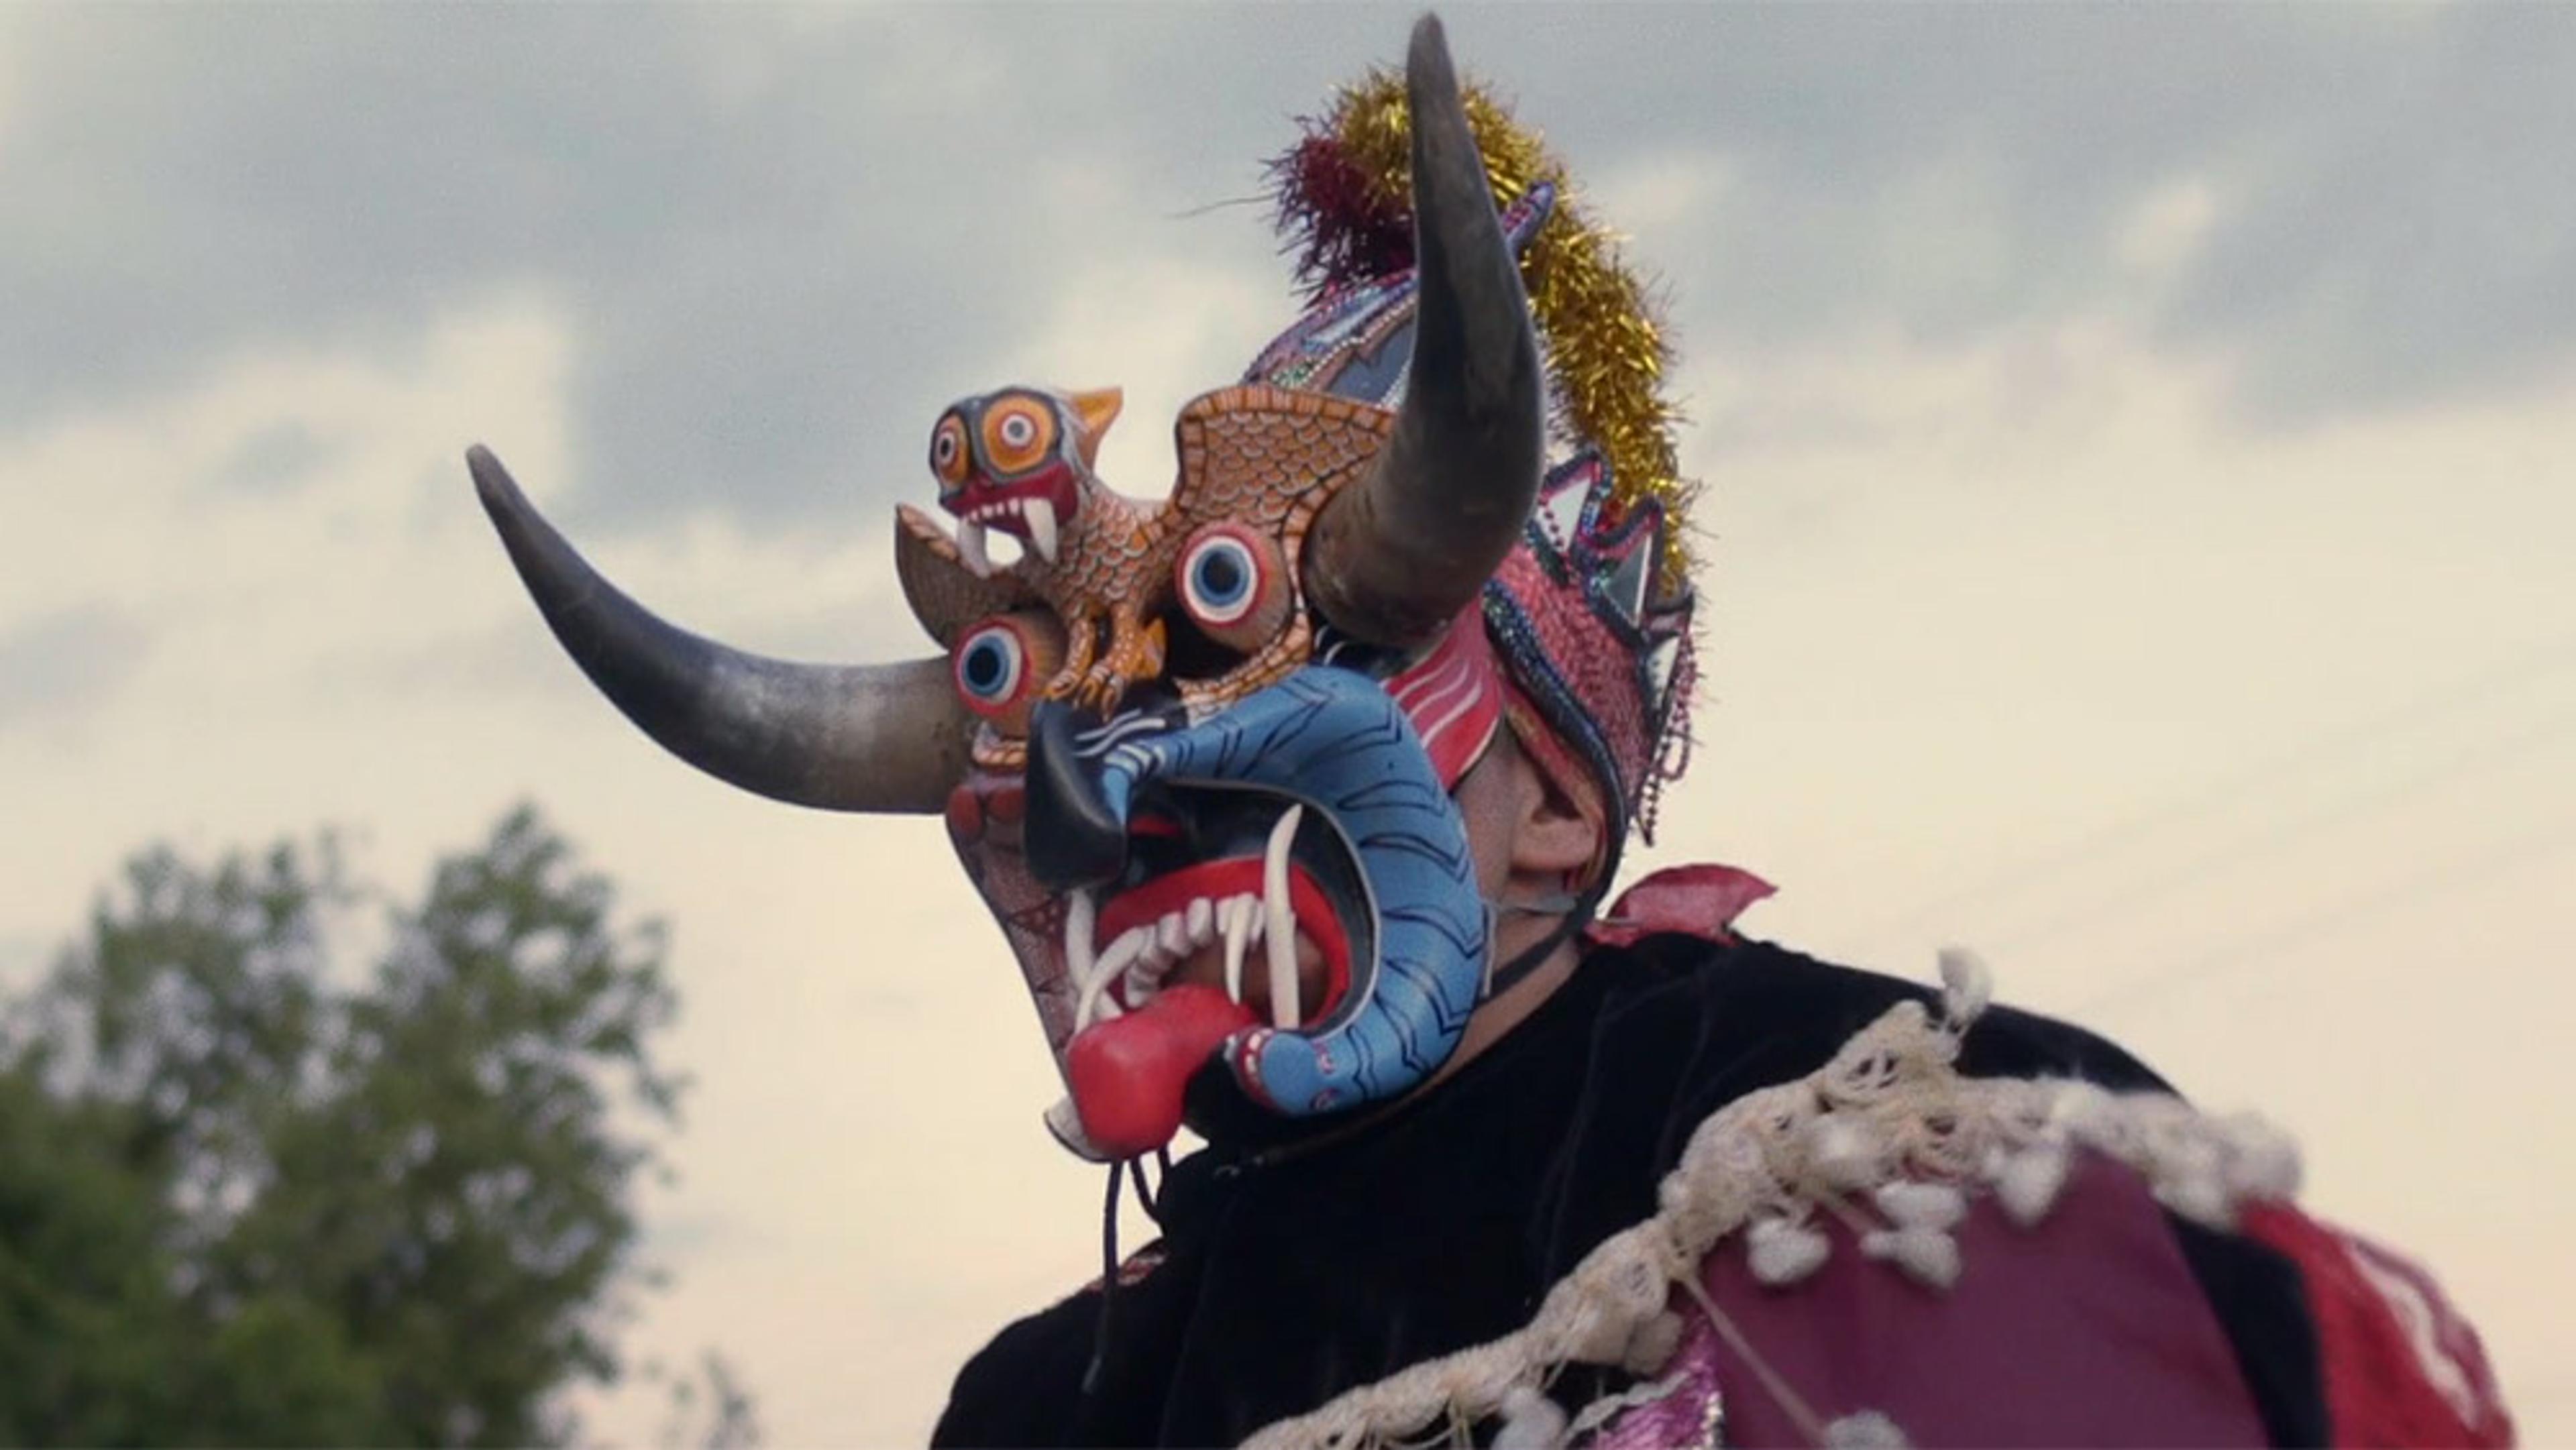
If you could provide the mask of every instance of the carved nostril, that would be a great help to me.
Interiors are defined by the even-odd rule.
[[[1099,723],[1096,718],[1054,700],[1037,704],[1030,718],[1025,782],[1025,854],[1031,874],[1045,887],[1058,892],[1113,882],[1125,868],[1128,847],[1125,824],[1102,793],[1099,776],[1075,745],[1074,735]]]
[[[985,809],[972,784],[960,784],[949,794],[944,813],[947,826],[954,844],[961,848],[970,846],[981,840],[985,831]]]

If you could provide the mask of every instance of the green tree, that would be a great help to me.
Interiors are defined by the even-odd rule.
[[[140,854],[95,908],[87,934],[0,1024],[0,1443],[501,1444],[560,1442],[574,1434],[558,1390],[618,1375],[613,1335],[643,1274],[631,1193],[674,1120],[681,1083],[653,1053],[675,1010],[658,925],[623,922],[613,893],[531,809],[518,809],[477,850],[441,861],[416,904],[353,881],[330,839],[193,865],[165,848]],[[373,971],[337,965],[374,916]]]

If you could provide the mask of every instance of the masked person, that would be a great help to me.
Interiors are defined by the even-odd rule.
[[[1106,1166],[1110,1201],[1188,1125],[1209,1145],[1159,1174],[1160,1238],[1080,1293],[1007,1329],[962,1371],[935,1437],[947,1444],[1932,1444],[2506,1443],[2511,1432],[2476,1340],[2418,1269],[2292,1208],[2296,1154],[2258,1122],[2202,1116],[2125,1053],[2075,1028],[1987,1004],[1981,968],[1950,958],[1935,992],[1738,937],[1734,916],[1770,888],[1723,866],[1663,870],[1604,906],[1619,860],[1685,759],[1692,603],[1654,322],[1603,234],[1562,201],[1560,170],[1499,108],[1459,91],[1437,22],[1416,27],[1406,72],[1357,85],[1279,166],[1284,216],[1304,244],[1315,304],[1231,386],[1182,409],[1173,496],[1150,504],[1108,490],[1092,469],[1119,395],[1012,386],[963,400],[936,420],[928,459],[949,525],[902,507],[897,572],[940,656],[911,664],[824,669],[750,657],[663,624],[590,571],[481,449],[471,459],[483,500],[548,623],[598,687],[664,746],[746,789],[826,809],[937,813],[1018,957],[1068,1090],[1044,1119],[1068,1150]]]

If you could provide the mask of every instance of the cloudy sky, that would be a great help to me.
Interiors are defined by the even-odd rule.
[[[614,578],[692,627],[776,655],[873,660],[924,651],[891,579],[890,506],[927,497],[926,428],[950,398],[1015,380],[1128,390],[1103,472],[1144,494],[1169,480],[1167,417],[1235,372],[1289,312],[1256,167],[1339,80],[1402,51],[1405,9],[61,7],[0,8],[0,802],[0,974],[34,971],[126,850],[159,835],[205,850],[335,821],[364,827],[368,864],[400,883],[531,796],[675,933],[687,1009],[674,1054],[701,1079],[652,1246],[677,1278],[634,1329],[637,1355],[727,1351],[783,1444],[918,1440],[956,1364],[996,1327],[1093,1272],[1097,1183],[1039,1129],[1052,1078],[1009,960],[929,822],[822,817],[738,795],[657,754],[557,657],[472,503],[460,452],[485,440]],[[2209,1104],[2267,1110],[2306,1141],[2314,1203],[2427,1257],[2485,1328],[2532,1441],[2576,1441],[2562,1307],[2572,1296],[2564,915],[2576,841],[2576,8],[1847,6],[1452,10],[1453,47],[1542,130],[1671,295],[1702,530],[1708,651],[1696,770],[1640,864],[1719,857],[1781,883],[1748,926],[1826,955],[1924,976],[1941,941],[1983,948],[2008,995],[2111,1031]],[[616,1395],[590,1402],[597,1434],[646,1437],[654,1406]]]

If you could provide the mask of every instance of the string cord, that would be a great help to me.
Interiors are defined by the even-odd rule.
[[[1138,1160],[1111,1163],[1108,1171],[1102,1223],[1103,1274],[1093,1348],[1082,1379],[1082,1393],[1086,1400],[1096,1397],[1104,1378],[1104,1363],[1113,1322],[1114,1302],[1119,1285],[1118,1214],[1121,1190],[1128,1169]]]

